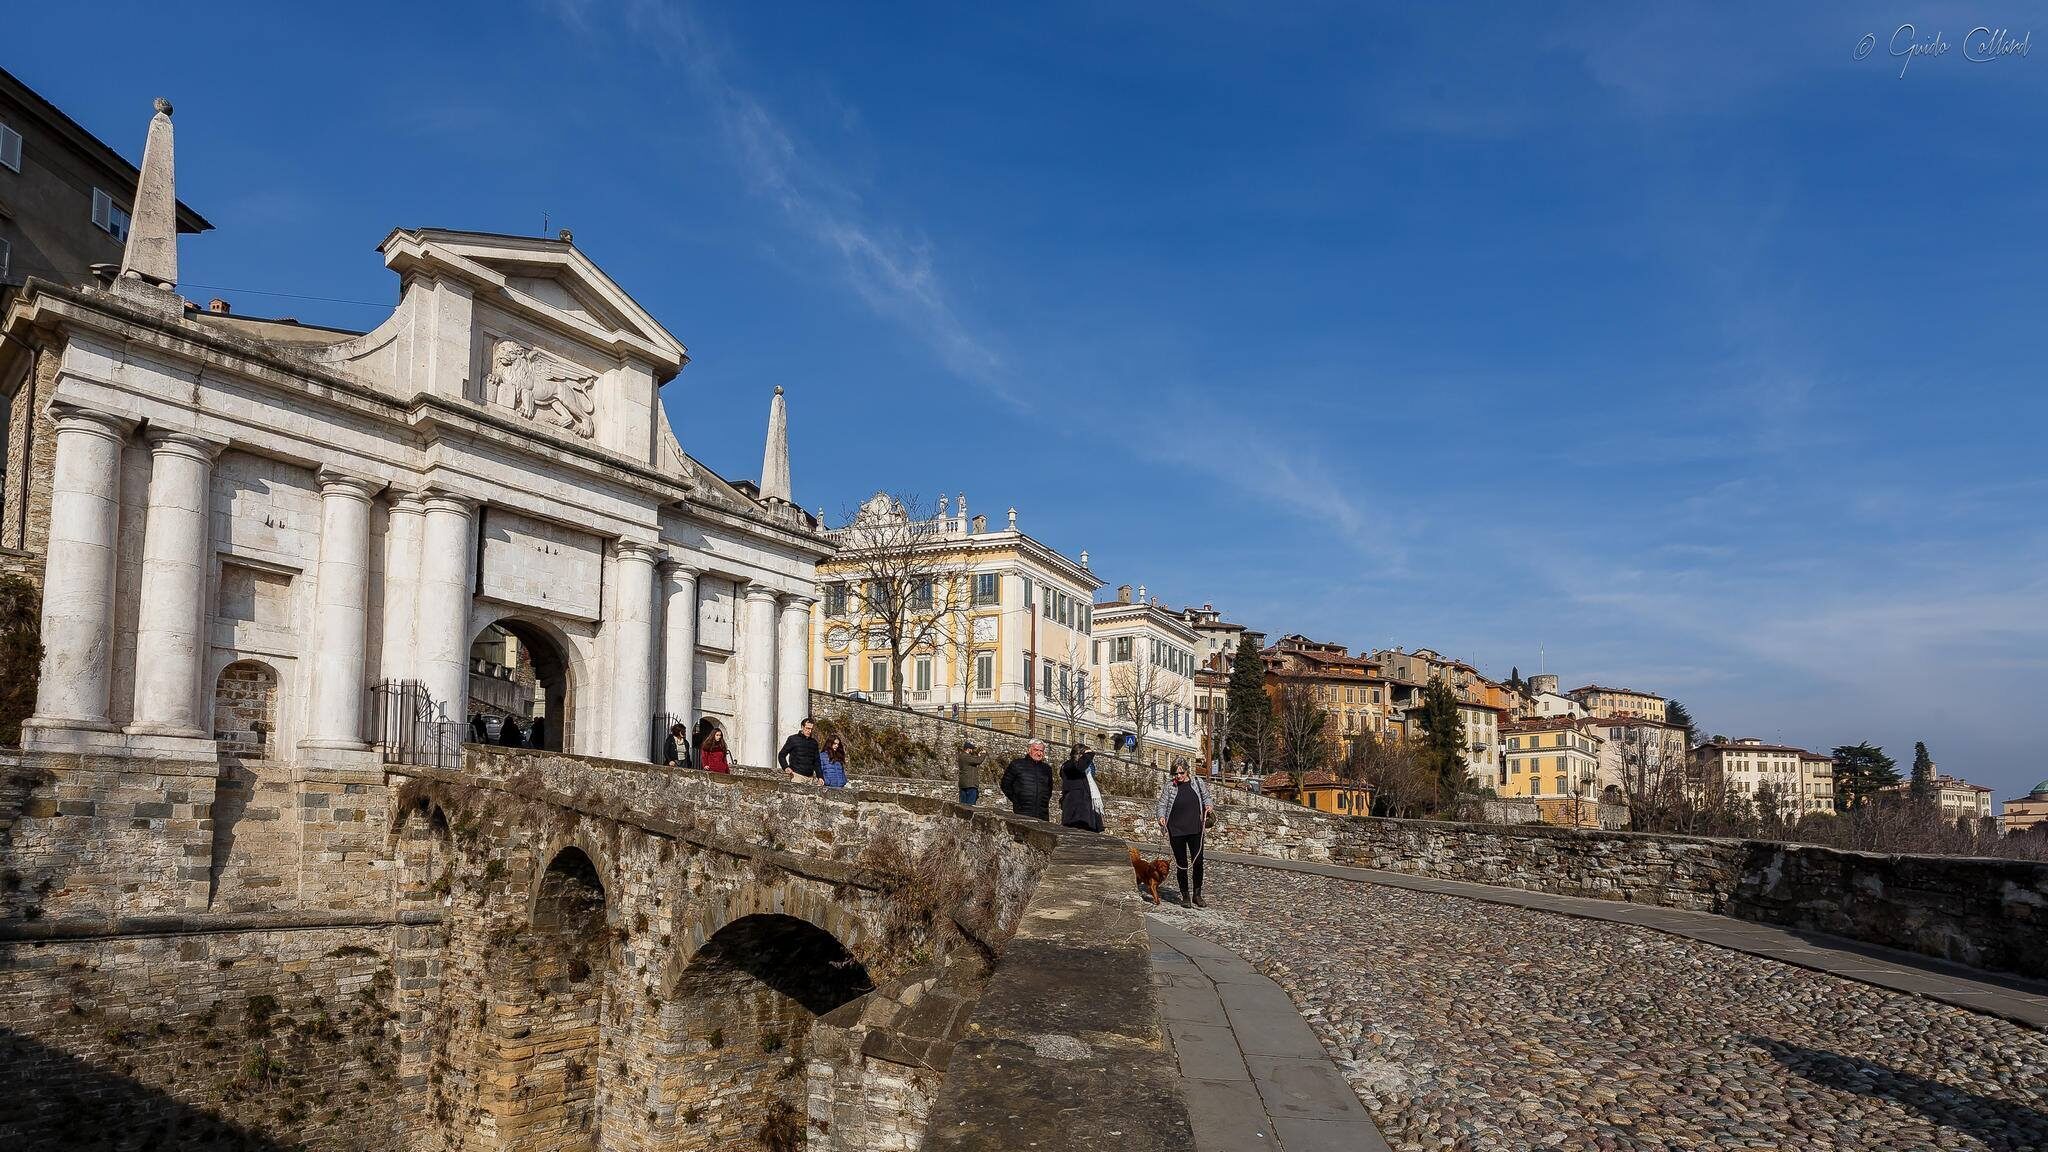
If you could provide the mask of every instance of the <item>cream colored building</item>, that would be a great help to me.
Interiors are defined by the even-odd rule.
[[[1179,757],[1195,763],[1202,754],[1201,731],[1197,721],[1195,683],[1202,636],[1179,615],[1123,585],[1114,600],[1094,605],[1094,632],[1089,650],[1094,696],[1099,712],[1113,728],[1140,736],[1137,756],[1163,768]]]
[[[899,667],[892,666],[886,635],[862,611],[860,583],[870,571],[863,557],[860,523],[870,516],[901,526],[908,523],[908,511],[885,494],[868,500],[853,524],[829,534],[841,550],[819,564],[820,605],[814,615],[812,687],[836,694],[858,693],[878,703],[891,703],[900,677],[906,708],[943,713],[978,725],[1065,742],[1079,735],[1099,742],[1113,725],[1099,712],[1093,687],[1094,594],[1102,585],[1081,560],[1070,559],[1018,529],[1014,509],[1005,514],[1004,526],[991,529],[985,516],[970,515],[964,493],[956,503],[942,499],[937,514],[909,526],[927,560],[919,565],[939,579],[929,593],[932,612],[940,617],[936,639],[906,652]],[[1067,702],[1078,699],[1089,702],[1071,717]],[[901,539],[900,529],[892,528],[889,539]]]
[[[2034,786],[2026,797],[2003,802],[2000,818],[2001,831],[2007,835],[2032,831],[2041,825],[2048,824],[2048,779]]]
[[[1662,696],[1626,688],[1612,688],[1595,685],[1587,685],[1573,690],[1567,694],[1587,710],[1589,715],[1600,718],[1617,717],[1629,717],[1663,721],[1667,714],[1667,701]]]
[[[1813,811],[1834,812],[1832,760],[1823,771],[1819,762],[1828,758],[1794,747],[1767,744],[1753,737],[1704,743],[1696,750],[1704,780],[1720,781],[1729,796],[1755,801],[1760,791],[1768,788],[1780,815],[1793,816]]]
[[[1653,789],[1675,773],[1682,777],[1688,752],[1684,728],[1637,717],[1619,716],[1604,718],[1589,717],[1578,720],[1580,727],[1602,737],[1598,785],[1602,794],[1616,800]]]
[[[1480,788],[1500,789],[1505,743],[1501,732],[1510,717],[1507,709],[1481,704],[1469,703],[1461,700],[1457,706],[1465,737],[1464,752],[1469,775]]]

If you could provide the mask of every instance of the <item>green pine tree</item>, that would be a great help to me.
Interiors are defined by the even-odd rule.
[[[1894,760],[1883,752],[1882,748],[1866,742],[1853,746],[1839,746],[1833,749],[1835,787],[1839,808],[1845,811],[1860,807],[1885,788],[1896,784],[1901,780]]]
[[[1273,721],[1272,703],[1266,691],[1264,661],[1260,651],[1249,635],[1241,636],[1232,666],[1226,697],[1228,735],[1225,744],[1230,752],[1258,764],[1263,763],[1263,753],[1270,744]]]
[[[1685,706],[1677,700],[1667,700],[1665,723],[1685,729],[1688,748],[1699,743],[1698,732],[1696,725]]]
[[[1464,756],[1464,734],[1456,695],[1439,679],[1434,679],[1423,689],[1418,720],[1424,732],[1421,751],[1436,776],[1439,808],[1449,808],[1466,783],[1467,765]]]
[[[1935,799],[1935,766],[1924,742],[1916,742],[1909,787],[1909,796],[1916,805],[1931,805]]]

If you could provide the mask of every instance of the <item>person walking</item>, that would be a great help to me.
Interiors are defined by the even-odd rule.
[[[790,734],[778,754],[777,761],[787,774],[789,782],[813,782],[823,784],[820,775],[820,747],[815,735],[815,725],[812,717],[804,717],[798,732]]]
[[[697,739],[699,766],[705,771],[729,775],[730,767],[724,732],[715,722],[706,719],[700,723]]]
[[[1162,785],[1155,808],[1159,828],[1167,836],[1175,861],[1182,906],[1206,907],[1202,894],[1203,876],[1203,831],[1213,811],[1213,800],[1206,782],[1192,775],[1186,761],[1177,759],[1174,763],[1168,781]],[[1192,898],[1189,890],[1192,871]]]
[[[960,803],[971,808],[977,804],[981,788],[984,755],[972,738],[962,742],[956,753],[956,769]]]
[[[1103,831],[1102,818],[1096,789],[1093,783],[1093,754],[1084,744],[1076,743],[1061,768],[1061,825],[1099,833]]]
[[[846,749],[842,740],[836,733],[826,741],[820,755],[820,777],[824,786],[830,788],[844,788],[848,785]]]
[[[1026,755],[1015,759],[1006,767],[1000,781],[1000,788],[1017,815],[1048,821],[1051,790],[1051,769],[1045,760],[1045,743],[1034,739],[1029,744]]]
[[[688,767],[688,748],[687,729],[684,724],[678,722],[671,725],[663,742],[662,757],[663,764],[669,767]]]

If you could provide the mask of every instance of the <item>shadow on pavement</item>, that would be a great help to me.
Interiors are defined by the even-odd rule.
[[[2048,1145],[2048,1112],[2002,1099],[1969,1092],[1923,1076],[1860,1059],[1756,1036],[1746,1038],[1785,1068],[1820,1086],[1888,1099],[1921,1113],[1935,1124],[1962,1133],[2003,1152],[2034,1152]]]

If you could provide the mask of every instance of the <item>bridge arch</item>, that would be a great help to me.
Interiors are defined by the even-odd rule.
[[[559,887],[559,880],[572,875],[584,883],[596,885],[596,899],[609,918],[617,913],[612,906],[612,894],[617,888],[613,855],[579,827],[550,837],[545,842],[545,850],[537,856],[535,873],[528,893],[526,922],[529,927],[540,928],[543,902],[559,895],[551,886]]]

